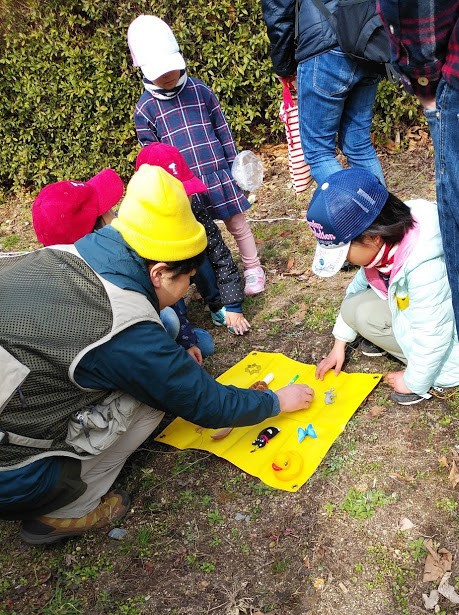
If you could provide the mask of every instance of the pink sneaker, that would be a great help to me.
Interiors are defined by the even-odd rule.
[[[260,293],[265,290],[265,282],[266,280],[264,270],[259,266],[256,267],[247,269],[244,271],[245,283],[245,287],[244,291],[247,296],[252,296]]]

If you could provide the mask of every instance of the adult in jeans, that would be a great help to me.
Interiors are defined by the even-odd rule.
[[[405,88],[419,98],[429,125],[435,151],[436,187],[440,226],[456,322],[459,327],[459,120],[459,0],[425,0],[405,2],[381,0],[379,8],[382,19],[391,41],[391,62],[400,69]]]
[[[304,154],[316,182],[321,185],[329,175],[343,169],[336,156],[336,144],[346,156],[349,165],[371,171],[384,183],[383,172],[371,140],[370,131],[379,76],[351,59],[339,49],[334,30],[328,21],[311,0],[262,0],[262,9],[271,45],[271,56],[275,72],[278,77],[290,80],[297,78],[300,134]],[[338,0],[322,0],[333,14]],[[298,29],[297,44],[295,48],[295,4],[298,8],[297,22]]]

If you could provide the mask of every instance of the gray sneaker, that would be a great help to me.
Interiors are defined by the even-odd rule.
[[[364,338],[360,344],[360,350],[364,356],[373,357],[377,357],[386,355],[387,353],[386,351],[369,341]]]
[[[423,401],[431,397],[430,393],[425,395],[426,396],[421,396],[414,393],[400,393],[393,391],[390,396],[391,400],[401,405],[412,405]]]

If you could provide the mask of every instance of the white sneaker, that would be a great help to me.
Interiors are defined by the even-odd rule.
[[[244,272],[245,283],[245,287],[244,291],[247,296],[252,296],[260,293],[265,290],[265,286],[266,278],[263,269],[259,266],[256,267],[247,269]]]

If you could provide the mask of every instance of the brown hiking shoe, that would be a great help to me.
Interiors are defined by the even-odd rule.
[[[102,498],[100,503],[94,510],[80,518],[55,518],[48,516],[41,516],[31,520],[23,521],[21,525],[20,537],[27,543],[34,545],[52,543],[71,537],[79,536],[90,530],[106,527],[123,518],[129,509],[130,499],[127,493],[120,489],[116,489],[109,492]]]

